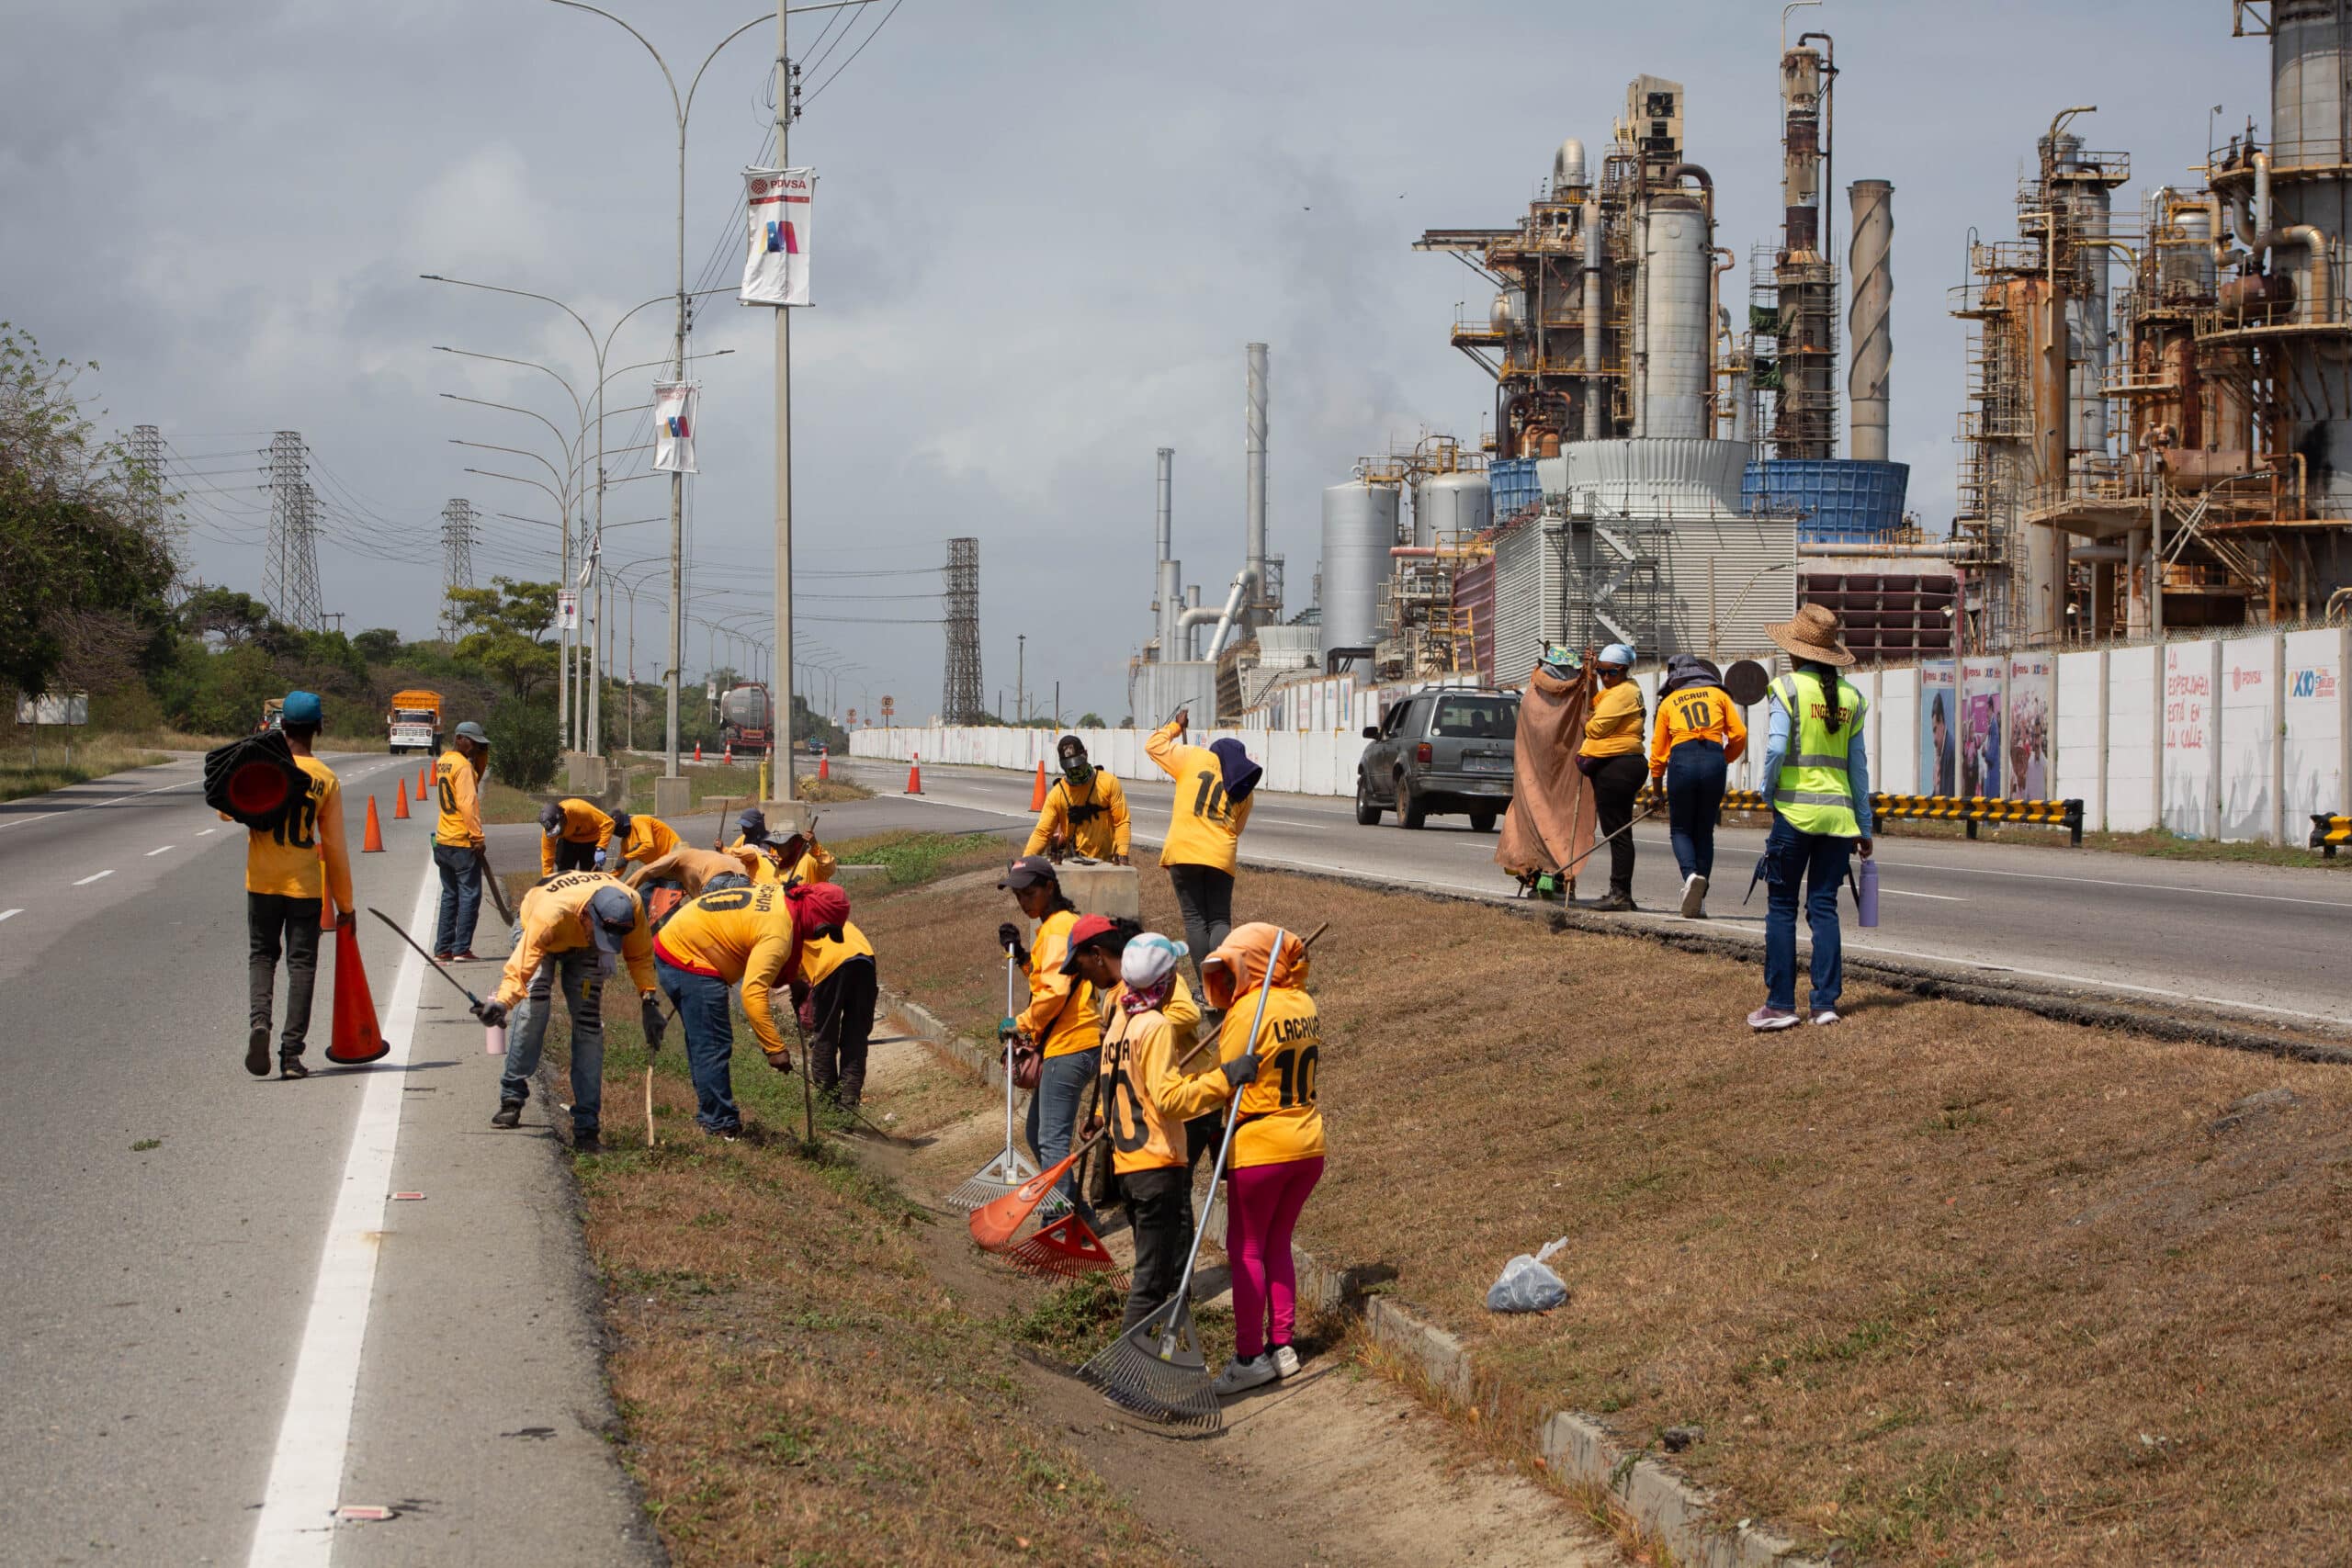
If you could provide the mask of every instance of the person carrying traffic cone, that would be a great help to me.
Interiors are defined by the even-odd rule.
[[[323,930],[351,925],[356,918],[339,781],[332,769],[311,754],[313,742],[322,726],[322,703],[315,694],[296,690],[286,696],[279,726],[306,786],[272,829],[249,829],[245,879],[248,921],[249,1031],[243,1066],[255,1077],[268,1077],[276,971],[282,953],[288,971],[287,1009],[277,1044],[279,1076],[291,1081],[310,1076],[302,1062],[313,1002],[323,909],[330,899],[334,914]]]
[[[1075,734],[1063,736],[1056,748],[1062,776],[1035,805],[1041,810],[1023,853],[1045,853],[1057,861],[1069,852],[1117,864],[1128,864],[1131,830],[1130,812],[1121,784],[1113,774],[1091,764],[1082,740]]]
[[[479,782],[487,766],[492,743],[481,725],[469,719],[457,726],[450,747],[435,762],[438,809],[432,855],[441,882],[434,953],[441,962],[478,962],[471,947],[482,896],[486,842],[481,815]]]

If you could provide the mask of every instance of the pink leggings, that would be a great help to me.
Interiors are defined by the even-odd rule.
[[[1295,1280],[1291,1241],[1296,1221],[1324,1167],[1321,1156],[1307,1159],[1235,1169],[1230,1176],[1227,1250],[1232,1268],[1236,1353],[1240,1359],[1254,1359],[1266,1349],[1270,1312],[1272,1343],[1291,1343],[1295,1315]]]

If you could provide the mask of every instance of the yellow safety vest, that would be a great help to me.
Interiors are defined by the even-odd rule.
[[[1849,763],[1851,743],[1862,722],[1865,702],[1857,689],[1842,679],[1837,680],[1834,705],[1819,677],[1808,671],[1785,674],[1773,683],[1772,691],[1792,720],[1791,748],[1772,785],[1773,805],[1800,832],[1834,837],[1860,838],[1860,828],[1853,807]]]

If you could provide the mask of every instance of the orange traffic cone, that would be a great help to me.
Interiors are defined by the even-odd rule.
[[[356,928],[340,929],[336,934],[331,1037],[325,1054],[328,1061],[345,1066],[372,1062],[389,1054],[390,1047],[381,1033],[363,965]],[[332,898],[324,906],[332,909]]]
[[[730,740],[724,745],[722,761],[724,765],[732,765],[732,746]]]
[[[431,773],[430,764],[421,764],[417,786],[417,797],[420,802],[424,799],[430,784]]]
[[[368,797],[362,852],[385,852],[375,796],[371,795]]]
[[[702,752],[702,746],[700,742],[695,743],[694,760],[698,763],[703,761]]]
[[[393,815],[396,819],[408,819],[411,816],[408,802],[408,795],[404,778],[395,780],[395,796],[396,802]],[[424,797],[420,795],[419,799],[421,803]]]
[[[820,766],[816,776],[820,782],[830,780],[829,756],[829,748],[820,746]]]
[[[1031,811],[1042,810],[1046,803],[1047,792],[1046,777],[1043,759],[1037,762],[1030,805]]]
[[[920,764],[919,752],[911,755],[910,767],[905,792],[909,795],[920,795],[923,793],[921,784]]]

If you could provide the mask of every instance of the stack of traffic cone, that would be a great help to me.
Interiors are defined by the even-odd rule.
[[[909,795],[922,795],[919,753],[912,753],[910,762],[910,767],[905,792]]]
[[[385,852],[375,795],[368,795],[362,852]]]
[[[1046,803],[1047,792],[1046,775],[1043,760],[1037,761],[1030,807],[1031,811],[1042,810]]]
[[[408,795],[404,778],[396,778],[396,804],[393,815],[396,819],[408,819],[411,815],[408,804]],[[420,795],[419,799],[421,804],[423,796]]]

